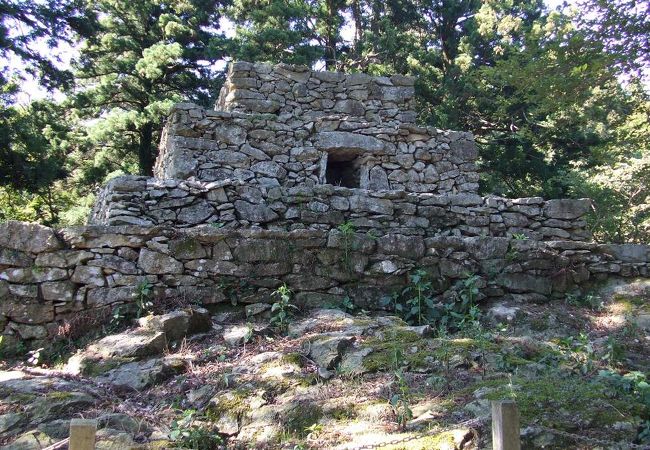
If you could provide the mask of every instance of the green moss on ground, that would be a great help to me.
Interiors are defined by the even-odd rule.
[[[442,433],[418,439],[402,444],[383,446],[381,450],[447,450],[456,448],[456,442],[452,432],[445,432]]]
[[[581,424],[590,428],[611,425],[617,422],[633,420],[643,414],[645,409],[640,399],[630,394],[621,395],[602,382],[566,372],[548,372],[538,378],[534,379],[515,377],[508,379],[492,380],[480,382],[468,389],[467,394],[481,387],[491,388],[484,398],[490,400],[512,399],[516,401],[520,411],[523,426],[534,423],[559,429],[568,429]]]
[[[225,414],[229,414],[239,416],[249,411],[250,410],[250,406],[247,400],[250,395],[248,390],[239,389],[230,391],[221,396],[209,406],[205,409],[205,414],[208,419],[212,421],[217,421]]]
[[[282,418],[282,425],[288,432],[300,438],[304,438],[309,432],[309,428],[318,423],[323,416],[324,415],[323,410],[319,405],[311,402],[301,402],[286,412]]]
[[[109,357],[111,358],[93,359],[88,358],[84,360],[81,367],[81,374],[92,377],[96,377],[108,372],[122,365],[135,361],[137,358],[115,357]]]

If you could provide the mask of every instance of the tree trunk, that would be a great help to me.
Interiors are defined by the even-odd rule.
[[[337,11],[335,6],[333,0],[327,0],[326,4],[327,6],[326,33],[326,41],[325,58],[326,70],[336,70],[337,54],[336,56],[337,33],[338,30],[335,30],[335,15]]]
[[[361,54],[360,48],[360,44],[363,38],[363,22],[361,8],[358,0],[352,0],[351,6],[353,19],[355,26],[354,49],[354,53],[357,60]]]
[[[139,167],[140,175],[153,176],[153,153],[152,149],[153,133],[153,123],[147,121],[143,126],[140,132],[139,144],[138,145]]]

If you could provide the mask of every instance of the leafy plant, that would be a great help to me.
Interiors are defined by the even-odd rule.
[[[631,393],[638,397],[639,401],[647,407],[645,408],[650,408],[650,384],[647,379],[646,375],[638,371],[632,371],[623,375],[611,370],[601,370],[598,374],[599,378],[610,384],[612,386],[618,391],[624,393]]]
[[[518,258],[519,254],[519,252],[515,249],[511,247],[510,246],[507,252],[506,251],[505,259],[510,262],[514,261]]]
[[[343,242],[343,264],[346,269],[350,272],[353,270],[351,258],[353,240],[356,229],[352,222],[347,221],[340,224],[337,228],[340,233],[341,233]]]
[[[271,317],[270,321],[272,325],[276,326],[280,331],[284,332],[287,328],[292,316],[293,311],[299,309],[291,303],[292,292],[286,284],[283,284],[274,291],[272,295],[278,297],[278,301],[274,303],[271,308]]]
[[[343,258],[343,263],[349,272],[352,270],[351,256],[353,237],[354,239],[355,227],[350,221],[346,221],[337,227],[342,236],[343,242],[343,249],[344,253]]]
[[[426,271],[420,269],[408,275],[409,284],[403,289],[401,293],[404,303],[398,303],[397,312],[401,313],[407,322],[422,325],[431,322],[435,315],[435,307],[432,296],[432,283],[428,279],[428,275]]]
[[[395,312],[411,325],[419,325],[428,324],[433,325],[437,328],[452,329],[458,329],[462,326],[466,327],[479,321],[480,311],[475,305],[479,292],[478,283],[481,278],[477,275],[467,276],[461,283],[456,293],[455,301],[444,304],[434,302],[435,290],[427,272],[419,268],[408,275],[408,284],[400,291],[389,296],[385,296],[380,299],[380,306]]]
[[[426,270],[418,269],[408,275],[408,283],[400,292],[395,292],[389,296],[385,296],[380,299],[380,305],[395,312],[410,324],[422,325],[435,321],[436,315],[436,306],[433,301],[433,294],[432,283],[428,278]]]
[[[202,424],[196,410],[185,410],[180,418],[173,421],[171,425],[171,430],[169,434],[170,439],[176,442],[179,448],[198,450],[211,450],[222,444],[223,440],[217,433],[206,427]]]
[[[603,302],[600,296],[592,294],[581,295],[574,293],[569,293],[566,297],[566,302],[571,305],[581,307],[586,307],[595,311],[599,311],[604,307]]]
[[[393,414],[400,429],[404,430],[409,420],[413,419],[413,413],[410,404],[410,388],[407,382],[402,369],[403,356],[400,350],[396,348],[394,352],[394,359],[393,363],[394,367],[393,378],[394,376],[393,384],[396,388],[396,392],[393,392],[389,400],[389,404],[392,410]]]
[[[344,309],[346,312],[353,313],[356,309],[357,307],[354,302],[350,297],[346,295],[343,299],[341,303],[341,305]]]
[[[144,315],[148,314],[153,306],[153,302],[151,301],[153,285],[149,281],[145,280],[137,284],[136,290],[134,294],[136,307],[136,318],[140,318]]]
[[[558,343],[560,349],[563,353],[565,360],[573,370],[577,370],[584,375],[593,371],[597,360],[595,351],[592,344],[589,340],[588,336],[585,333],[581,333],[577,338],[570,336],[559,340]]]
[[[468,275],[465,279],[460,282],[460,286],[456,293],[456,301],[452,303],[448,303],[444,305],[443,313],[440,319],[440,324],[446,328],[455,330],[472,326],[479,322],[481,312],[475,304],[478,297],[479,291],[478,285],[480,278],[478,275]]]
[[[610,366],[616,366],[623,358],[625,354],[625,350],[624,346],[620,343],[612,336],[608,336],[608,337],[605,343],[605,351],[601,358]]]
[[[514,233],[513,232],[512,237],[514,240],[527,240],[529,239],[527,235],[524,233]]]

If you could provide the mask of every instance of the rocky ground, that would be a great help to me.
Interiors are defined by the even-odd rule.
[[[650,443],[650,388],[643,378],[650,375],[650,282],[638,280],[624,283],[613,282],[598,292],[545,304],[506,302],[482,305],[481,325],[471,321],[453,333],[442,333],[427,326],[410,326],[397,317],[360,311],[313,310],[292,318],[283,334],[270,326],[268,306],[258,304],[240,308],[209,313],[198,307],[180,308],[166,314],[150,315],[122,331],[86,342],[72,355],[47,349],[3,361],[0,376],[0,445],[7,449],[43,449],[66,438],[71,417],[98,418],[98,449],[155,448],[228,448],[345,449],[426,435],[379,449],[455,449],[490,448],[489,402],[494,399],[515,398],[521,410],[524,448],[630,448],[630,443]],[[576,441],[539,427],[545,427],[618,443],[618,447],[588,440]]]

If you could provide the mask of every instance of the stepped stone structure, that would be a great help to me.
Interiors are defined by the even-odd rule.
[[[214,111],[191,104],[175,105],[164,129],[154,177],[125,176],[111,180],[100,192],[88,226],[58,230],[15,222],[0,224],[0,331],[6,338],[39,341],[56,335],[62,321],[85,311],[104,311],[126,303],[133,303],[142,282],[150,284],[156,297],[178,297],[208,305],[234,300],[245,303],[269,302],[271,292],[284,282],[294,291],[296,303],[307,306],[333,305],[348,297],[367,308],[378,307],[378,299],[403,285],[410,270],[424,267],[437,281],[438,301],[452,301],[462,279],[473,273],[481,277],[481,298],[510,296],[522,301],[543,301],[609,276],[647,276],[650,247],[643,245],[606,245],[593,243],[584,219],[591,206],[590,200],[505,199],[478,195],[477,149],[471,134],[415,125],[413,78],[402,76],[383,77],[311,71],[303,67],[233,62]]]

